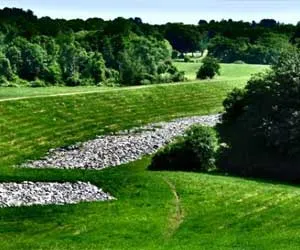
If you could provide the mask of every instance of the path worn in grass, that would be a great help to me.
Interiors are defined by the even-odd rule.
[[[166,178],[164,178],[164,180],[170,188],[171,191],[174,197],[174,208],[172,208],[171,214],[169,218],[169,222],[167,231],[166,235],[168,239],[169,238],[177,231],[184,219],[184,213],[181,203],[179,195],[177,192],[176,188],[172,182]]]

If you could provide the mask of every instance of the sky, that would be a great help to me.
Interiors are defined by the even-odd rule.
[[[201,19],[210,20],[215,20],[228,19],[250,21],[254,20],[258,21],[264,18],[272,18],[282,23],[292,23],[296,24],[300,19],[300,0],[184,0],[180,1],[174,0],[50,0],[0,0],[0,8],[9,7],[15,7],[33,10],[36,15],[40,16],[49,16],[53,18],[63,18],[67,19],[78,18],[100,17],[106,20],[122,16],[126,18],[131,17],[140,17],[145,22],[158,24],[170,22],[179,22],[195,24]]]

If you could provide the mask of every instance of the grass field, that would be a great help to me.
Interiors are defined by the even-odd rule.
[[[246,81],[242,78],[228,80],[223,80],[172,85],[159,85],[141,88],[133,88],[105,91],[97,93],[67,96],[45,97],[0,102],[0,182],[15,181],[89,181],[114,195],[119,200],[105,203],[83,203],[76,205],[17,208],[0,209],[0,249],[81,249],[221,249],[300,249],[300,219],[298,215],[300,211],[300,188],[279,184],[221,176],[192,173],[153,172],[145,170],[150,162],[148,158],[120,167],[97,171],[42,169],[44,170],[12,168],[25,160],[39,158],[50,148],[88,139],[100,134],[131,127],[154,121],[167,120],[177,117],[213,113],[222,111],[222,100],[233,87],[243,87]]]
[[[93,171],[25,170],[19,170],[9,174],[1,174],[0,179],[18,181],[30,179],[35,180],[73,181],[77,180],[90,181],[115,195],[119,200],[107,203],[84,203],[76,205],[0,209],[0,231],[1,249],[138,249],[270,249],[274,250],[291,249],[299,249],[300,242],[299,235],[300,192],[298,187],[294,187],[228,177],[190,173],[151,172],[144,169],[149,163],[148,158],[125,166],[97,172]]]
[[[261,72],[269,68],[269,66],[261,65],[238,64],[221,64],[221,70],[220,75],[215,78],[217,80],[227,80],[234,79],[238,78],[249,79],[250,76],[259,72]],[[186,73],[186,77],[190,80],[195,80],[196,76],[196,72],[200,69],[201,63],[192,63],[178,62],[174,62],[174,65],[180,70],[185,72]]]

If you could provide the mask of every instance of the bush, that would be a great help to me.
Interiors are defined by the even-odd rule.
[[[78,73],[77,73],[72,76],[67,78],[65,82],[66,86],[74,87],[77,86],[84,85],[83,82],[83,81],[80,77]]]
[[[218,141],[215,130],[213,128],[201,126],[194,126],[186,131],[183,137],[179,137],[172,143],[168,145],[163,149],[159,151],[155,154],[149,167],[150,170],[166,170],[189,171],[208,171],[214,168],[216,153],[218,146]]]
[[[187,55],[185,55],[184,58],[184,62],[192,62],[191,58]]]
[[[300,51],[284,54],[273,67],[273,71],[258,75],[252,78],[248,83],[244,91],[234,90],[224,102],[225,111],[222,124],[217,126],[222,142],[226,143],[229,147],[223,151],[220,161],[220,167],[225,171],[241,175],[250,176],[269,177],[288,180],[300,180],[300,103],[299,99],[300,91]]]
[[[181,71],[180,72],[176,72],[172,77],[172,81],[175,82],[182,82],[186,80],[185,76],[185,72]]]
[[[0,75],[5,77],[8,80],[12,80],[13,78],[13,72],[11,66],[10,61],[2,55],[0,55]]]
[[[153,83],[149,80],[147,79],[146,79],[142,80],[141,81],[141,85],[149,85]]]
[[[40,87],[46,87],[46,86],[45,82],[39,79],[37,79],[37,80],[29,82],[28,86],[29,84],[29,87],[37,88]]]
[[[197,73],[197,79],[206,79],[208,78],[213,79],[216,74],[220,75],[220,65],[217,59],[210,57],[206,57],[203,61],[203,63],[198,72]]]
[[[56,63],[52,63],[46,68],[42,74],[42,78],[48,83],[51,83],[53,85],[60,84],[62,81],[62,72],[60,66]]]
[[[10,86],[10,83],[5,76],[1,75],[3,76],[0,76],[0,86],[2,87],[6,87]]]
[[[245,64],[245,62],[241,60],[236,60],[238,61],[234,61],[233,64]]]
[[[105,74],[106,81],[115,83],[115,84],[119,83],[120,79],[120,77],[119,72],[113,69],[106,69]]]

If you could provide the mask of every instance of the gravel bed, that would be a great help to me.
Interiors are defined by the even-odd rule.
[[[198,116],[178,119],[168,122],[153,123],[139,128],[135,128],[127,131],[122,131],[116,134],[100,136],[93,140],[63,148],[54,149],[50,150],[46,156],[40,160],[28,162],[22,166],[24,167],[37,168],[52,168],[75,169],[92,169],[99,170],[107,167],[120,165],[134,161],[139,159],[146,155],[153,154],[160,148],[164,146],[177,136],[182,135],[185,130],[192,125],[197,124],[201,124],[209,126],[214,126],[220,119],[220,115]]]
[[[34,205],[48,205],[53,204],[58,205],[71,204],[75,204],[81,202],[85,202],[104,201],[113,200],[114,198],[97,187],[88,183],[81,182],[71,183],[67,183],[35,182],[25,182],[21,183],[0,183],[0,208],[7,207],[31,206]]]

